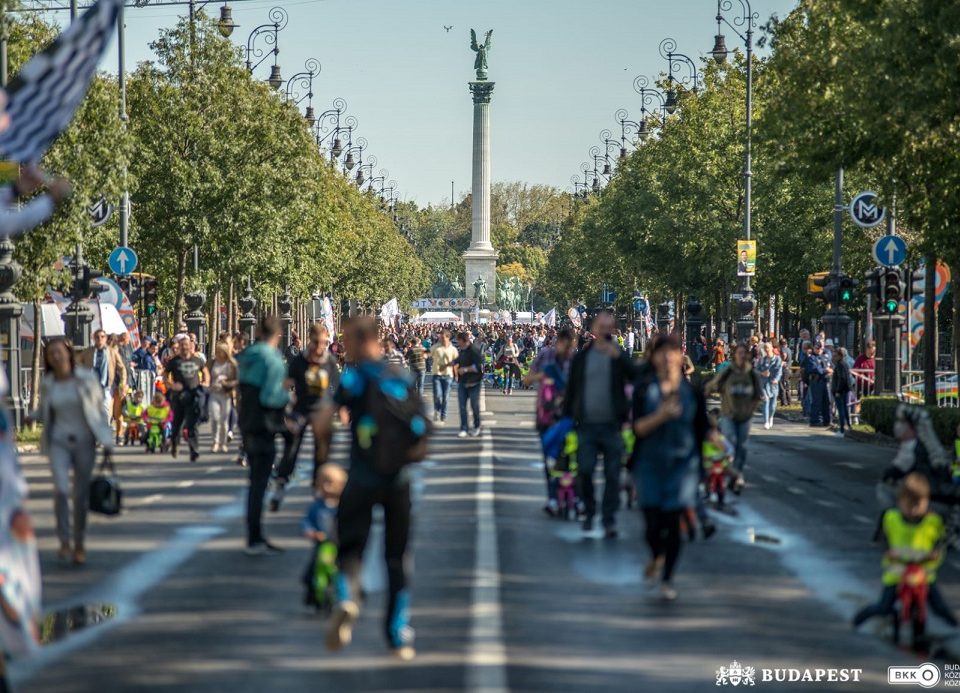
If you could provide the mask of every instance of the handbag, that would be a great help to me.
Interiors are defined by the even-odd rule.
[[[94,512],[110,516],[120,514],[122,507],[122,491],[110,453],[106,450],[98,472],[91,482],[89,496],[89,509]]]

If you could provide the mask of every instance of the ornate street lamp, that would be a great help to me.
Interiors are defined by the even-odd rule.
[[[288,20],[287,12],[279,7],[273,7],[268,14],[271,23],[260,25],[254,28],[249,35],[245,47],[246,65],[247,71],[251,74],[272,55],[274,59],[270,76],[267,81],[272,88],[279,89],[284,83],[277,60],[279,52],[278,39],[279,31],[286,27]],[[257,46],[257,40],[262,37],[262,43],[273,48],[267,51]],[[258,61],[253,63],[258,57]]]
[[[238,28],[239,25],[234,22],[232,15],[232,8],[227,4],[225,3],[220,9],[220,18],[218,22],[218,29],[220,34],[225,38],[229,38],[233,33],[234,29]]]
[[[613,172],[611,164],[611,160],[610,151],[611,147],[618,152],[621,160],[626,157],[626,148],[622,144],[613,138],[613,133],[608,129],[603,129],[599,135],[600,139],[604,142],[606,162],[604,168],[605,175],[610,176]]]
[[[665,38],[659,46],[660,55],[668,62],[668,87],[664,106],[667,113],[672,114],[676,111],[678,104],[678,85],[691,85],[695,93],[699,86],[699,75],[694,61],[688,56],[676,51],[676,41],[671,38]],[[678,79],[674,76],[675,72],[685,68],[688,73]]]
[[[285,90],[285,97],[287,101],[297,106],[306,99],[308,104],[306,108],[305,119],[311,129],[316,119],[313,112],[312,101],[313,95],[313,79],[321,72],[321,65],[315,58],[308,58],[305,63],[305,71],[294,74],[287,82]],[[299,89],[306,89],[306,94],[300,96],[294,85],[298,85]]]
[[[637,130],[638,139],[642,142],[646,141],[652,132],[647,122],[650,120],[648,106],[659,106],[661,127],[666,121],[668,97],[658,90],[649,86],[650,81],[645,75],[635,77],[634,84],[634,89],[640,95],[641,113]]]
[[[642,120],[639,122],[629,119],[629,112],[625,109],[618,109],[615,114],[615,118],[620,125],[621,129],[621,137],[620,158],[625,159],[628,153],[627,144],[627,134],[631,131],[638,136],[636,141],[632,146],[639,147],[643,142],[643,138],[639,137],[640,130],[644,124]]]

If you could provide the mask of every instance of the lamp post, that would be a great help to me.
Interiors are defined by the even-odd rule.
[[[753,12],[749,0],[738,0],[744,13],[734,18],[733,25],[725,18],[723,12],[732,10],[732,0],[718,0],[716,17],[718,29],[711,55],[718,64],[724,63],[729,52],[726,47],[721,23],[725,23],[743,42],[746,50],[746,126],[743,175],[744,179],[744,209],[743,228],[745,240],[751,240],[752,189],[752,76],[753,30],[759,15]],[[755,321],[752,316],[753,311],[745,312],[748,306],[755,303],[749,276],[743,276],[740,293],[744,296],[741,309],[742,320],[738,322],[738,332],[741,338],[749,338],[752,334]],[[745,28],[745,33],[741,34],[737,27]]]
[[[238,305],[240,309],[241,313],[238,323],[241,331],[246,333],[249,341],[252,342],[254,338],[254,329],[257,321],[255,311],[258,303],[253,294],[252,286],[250,277],[247,277],[246,285],[243,296],[238,301]]]
[[[312,104],[313,95],[313,80],[321,71],[320,62],[313,58],[308,58],[305,62],[305,71],[296,73],[287,80],[285,90],[285,97],[286,101],[298,107],[306,98],[307,104],[304,117],[311,130],[316,120]],[[306,89],[306,93],[302,97],[295,89]]]
[[[577,199],[585,198],[587,194],[587,185],[585,182],[581,182],[579,175],[575,174],[570,179],[572,186],[573,184],[574,191],[573,196]]]
[[[371,154],[367,159],[366,163],[361,164],[358,168],[355,180],[358,190],[367,182],[373,179],[373,170],[377,164],[377,158]]]
[[[637,137],[642,142],[646,142],[652,131],[648,125],[650,118],[647,106],[659,106],[661,127],[665,124],[667,112],[667,96],[658,90],[649,86],[649,79],[643,75],[638,75],[634,81],[634,90],[640,95],[641,113],[638,123]]]
[[[284,83],[277,60],[279,52],[278,39],[279,31],[285,28],[288,22],[288,13],[280,7],[272,7],[267,15],[272,22],[256,26],[248,36],[245,47],[246,70],[251,74],[272,55],[274,60],[267,83],[274,89],[279,89]],[[257,40],[262,37],[263,44],[274,47],[267,51],[257,46]]]
[[[340,120],[347,107],[345,100],[339,97],[333,100],[333,108],[325,110],[316,118],[316,145],[321,148],[327,140],[331,140],[331,159],[337,158],[342,151],[342,144],[339,138],[341,127]],[[356,119],[351,116],[346,119],[351,120],[355,123]]]
[[[676,51],[676,41],[671,38],[665,38],[660,44],[659,49],[660,55],[668,62],[668,87],[664,107],[667,113],[672,115],[678,107],[678,85],[692,85],[692,89],[696,92],[699,86],[699,74],[695,63],[689,56]],[[686,67],[689,73],[677,79],[674,75],[676,71]]]
[[[630,119],[627,109],[618,109],[615,114],[615,118],[620,125],[621,129],[620,158],[625,159],[628,153],[627,144],[628,143],[627,136],[631,129],[637,136],[637,140],[631,144],[636,148],[640,146],[644,140],[639,137],[642,121],[638,122]]]
[[[352,141],[348,142],[348,147],[344,150],[343,171],[344,175],[349,175],[354,168],[363,164],[363,151],[367,148],[368,144],[365,138],[359,137],[356,144],[353,144]]]
[[[609,163],[611,159],[610,152],[612,146],[621,160],[626,158],[626,148],[624,142],[613,139],[613,133],[608,129],[604,129],[599,134],[601,141],[603,141],[606,153],[607,164],[605,165],[605,169],[611,166]],[[611,167],[607,175],[612,175],[613,171]]]

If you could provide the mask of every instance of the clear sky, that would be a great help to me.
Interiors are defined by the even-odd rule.
[[[491,107],[493,180],[521,180],[566,188],[603,128],[615,129],[614,112],[623,106],[634,116],[639,114],[639,98],[631,86],[638,74],[654,77],[666,69],[657,47],[664,37],[674,37],[679,50],[697,59],[713,47],[716,0],[275,0],[232,3],[235,21],[241,25],[231,39],[242,44],[253,27],[266,22],[269,8],[279,4],[291,15],[288,27],[281,33],[279,62],[286,77],[301,69],[310,56],[319,60],[323,71],[314,86],[316,112],[328,108],[335,97],[343,97],[359,123],[357,134],[369,140],[369,151],[398,183],[403,198],[423,204],[449,201],[451,180],[458,197],[470,189],[472,145],[472,105],[467,83],[472,78],[474,54],[469,47],[469,29],[494,29],[488,78],[497,82]],[[127,8],[127,66],[150,57],[148,45],[161,26],[173,24],[186,7]],[[752,0],[762,24],[773,13],[783,15],[795,5],[795,0]],[[115,43],[103,67],[115,72],[117,56]],[[218,2],[211,2],[206,11],[218,17]],[[740,43],[726,30],[728,48]],[[264,64],[257,75],[264,80],[270,71]]]

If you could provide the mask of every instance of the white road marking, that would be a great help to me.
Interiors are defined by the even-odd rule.
[[[222,467],[216,466],[217,467],[212,467],[207,469],[204,474],[212,474],[218,472],[222,470]]]
[[[844,462],[840,462],[835,465],[845,467],[856,470],[860,470],[864,468],[863,464],[851,462]]]
[[[867,524],[874,524],[875,521],[865,516],[857,514],[853,514],[853,518],[860,522]]]
[[[770,475],[765,474],[761,474],[760,476],[765,482],[770,483],[777,483],[777,479],[774,477]]]
[[[493,438],[489,428],[483,431],[477,478],[477,537],[475,551],[475,569],[471,597],[471,621],[466,688],[472,692],[494,693],[508,690],[506,675],[506,653],[503,637],[499,558],[494,502]]]
[[[186,481],[182,481],[177,484],[178,489],[179,488],[189,488],[195,485],[195,481],[187,480]]]
[[[805,495],[804,491],[794,486],[789,486],[786,490],[796,495]]]
[[[140,504],[148,504],[156,502],[162,499],[165,496],[162,494],[154,494],[143,498],[140,502]]]
[[[815,499],[816,503],[824,507],[833,508],[839,507],[837,503],[828,500],[822,499]]]

